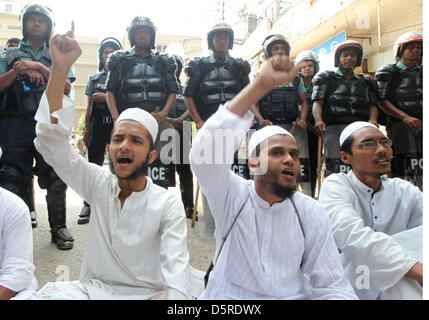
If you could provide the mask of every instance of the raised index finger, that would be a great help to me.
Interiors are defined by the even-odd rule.
[[[67,32],[67,36],[73,39],[74,39],[75,27],[74,21],[72,19],[71,24],[71,29]]]

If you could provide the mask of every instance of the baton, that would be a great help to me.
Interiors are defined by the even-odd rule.
[[[318,136],[318,159],[317,178],[318,193],[318,197],[319,197],[321,185],[321,180],[322,162],[322,157],[321,153],[322,145],[322,137],[320,136]]]
[[[198,183],[197,184],[196,197],[195,201],[194,208],[192,216],[192,222],[191,227],[193,228],[195,227],[196,217],[198,203],[200,187]]]

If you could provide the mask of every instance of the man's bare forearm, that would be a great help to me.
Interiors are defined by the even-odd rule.
[[[51,114],[56,111],[62,108],[63,97],[65,84],[66,80],[69,70],[68,68],[61,65],[54,65],[51,72],[46,91],[46,94]],[[52,123],[57,123],[57,119],[51,117]]]
[[[423,264],[419,262],[418,262],[407,272],[406,276],[413,279],[417,281],[421,284],[423,284]]]
[[[116,98],[114,92],[110,91],[107,91],[106,94],[106,100],[108,107],[109,110],[114,121],[114,123],[119,116],[118,108],[117,107]]]
[[[184,101],[191,116],[195,123],[196,122],[202,121],[202,120],[198,112],[194,101],[192,97],[189,97],[185,96],[184,99]]]
[[[0,76],[0,92],[4,92],[5,91],[13,84],[16,79],[17,75],[17,72],[13,69],[11,69],[11,70]]]
[[[15,294],[17,293],[5,287],[0,285],[0,300],[10,300],[13,296],[17,295]]]

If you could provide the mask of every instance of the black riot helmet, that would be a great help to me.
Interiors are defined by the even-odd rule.
[[[271,56],[271,46],[275,43],[281,43],[285,45],[286,49],[286,55],[290,57],[290,52],[291,48],[289,43],[285,37],[279,34],[274,34],[267,36],[262,44],[263,48],[264,58],[268,60]]]
[[[229,48],[227,49],[231,50],[233,48],[234,38],[234,32],[232,28],[227,23],[223,22],[219,22],[214,25],[210,30],[207,35],[208,48],[210,51],[213,47],[213,37],[215,33],[220,32],[227,32],[229,35]]]
[[[136,16],[132,21],[129,27],[127,28],[128,36],[129,41],[132,47],[135,46],[135,42],[134,33],[135,29],[141,27],[145,27],[149,29],[151,34],[151,49],[155,49],[155,44],[156,28],[153,23],[148,17],[142,16]]]
[[[40,15],[44,17],[48,24],[48,29],[46,33],[45,40],[46,43],[49,43],[49,40],[53,32],[53,28],[55,25],[53,15],[53,13],[51,9],[45,6],[38,4],[30,4],[25,6],[22,10],[19,18],[21,23],[21,28],[23,35],[24,40],[26,40],[27,34],[25,27],[26,27],[26,21],[29,15],[35,13]]]
[[[113,37],[108,37],[101,41],[100,46],[98,50],[99,66],[99,71],[102,71],[104,67],[103,56],[104,49],[107,47],[110,47],[116,50],[118,50],[122,49],[122,46],[120,41]]]

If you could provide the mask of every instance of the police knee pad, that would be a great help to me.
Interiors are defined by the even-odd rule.
[[[51,169],[48,175],[48,184],[46,188],[48,191],[52,191],[56,193],[60,193],[66,191],[67,187],[67,186],[58,176],[53,169]]]

